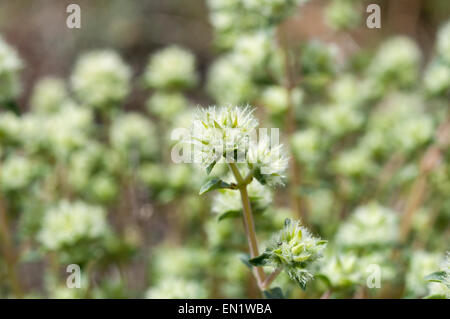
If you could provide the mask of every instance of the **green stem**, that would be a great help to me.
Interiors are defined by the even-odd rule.
[[[269,288],[272,283],[280,273],[281,273],[282,269],[280,266],[279,268],[275,269],[265,280],[262,285],[262,287],[264,290],[268,288]]]
[[[239,185],[239,189],[243,206],[243,220],[251,257],[252,258],[259,256],[259,252],[258,247],[254,222],[254,221],[251,209],[250,201],[247,190],[247,184],[245,184],[241,174],[235,163],[229,163],[229,166]],[[265,273],[261,267],[254,267],[253,272],[260,290],[264,290],[263,284],[265,280]]]

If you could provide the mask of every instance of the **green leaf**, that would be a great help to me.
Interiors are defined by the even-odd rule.
[[[16,115],[20,115],[20,110],[17,102],[13,100],[9,100],[11,101],[4,102],[1,106],[3,108],[16,114]]]
[[[430,295],[423,298],[425,299],[446,299],[446,296],[445,295],[437,294],[433,294],[435,295]]]
[[[240,259],[244,264],[245,265],[250,269],[252,268],[252,266],[249,262],[250,257],[249,254],[242,253],[239,257]]]
[[[218,222],[219,222],[225,219],[234,218],[240,217],[241,213],[240,211],[228,211],[218,216]]]
[[[249,263],[254,266],[258,267],[259,266],[265,266],[269,262],[270,254],[265,252],[258,256],[253,258],[249,260]]]
[[[209,175],[212,170],[216,164],[218,162],[214,161],[206,168],[207,175]]]
[[[199,194],[200,195],[202,195],[210,191],[218,189],[231,188],[231,185],[225,182],[220,179],[212,179],[204,184],[201,188]]]
[[[440,282],[438,283],[445,281],[447,275],[445,271],[437,271],[439,272],[435,272],[425,277],[426,280],[430,282]]]
[[[323,280],[328,287],[332,287],[332,284],[329,278],[325,274],[319,273],[317,273],[313,276],[316,277],[318,279],[319,279]]]
[[[263,294],[265,298],[270,299],[285,299],[284,295],[281,288],[279,287],[274,287],[274,288],[267,290],[263,291]]]
[[[266,185],[267,183],[266,176],[262,174],[261,173],[260,169],[256,169],[254,172],[254,176],[262,185]]]

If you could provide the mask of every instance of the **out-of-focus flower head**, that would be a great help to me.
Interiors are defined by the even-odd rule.
[[[14,49],[0,36],[0,102],[8,102],[17,97],[21,91],[21,87],[19,79],[19,72],[23,67],[23,63]]]
[[[39,82],[35,86],[31,98],[31,106],[33,110],[39,113],[48,113],[53,112],[59,109],[68,97],[68,93],[64,82],[62,79],[51,77],[47,77],[39,80]]]
[[[196,85],[198,81],[198,75],[196,72],[195,58],[193,54],[183,48],[176,46],[170,46],[159,51],[150,57],[150,59],[143,76],[145,84],[150,88],[166,90],[180,90],[190,88]]]
[[[296,132],[291,139],[291,145],[293,153],[297,160],[298,160],[305,164],[312,164],[320,158],[322,149],[322,144],[321,140],[320,131],[315,128],[308,128],[308,129]]]
[[[207,92],[213,97],[217,103],[222,104],[230,103],[233,104],[248,103],[253,100],[257,91],[249,72],[247,72],[234,61],[233,56],[228,54],[223,56],[216,60],[209,69],[207,79]]]
[[[337,30],[345,30],[350,29],[356,27],[360,23],[361,19],[361,15],[359,9],[354,0],[333,0],[326,9],[325,16],[326,21],[328,25]]]
[[[450,22],[449,20],[446,24],[439,29],[437,39],[437,52],[440,57],[449,65],[450,65]]]
[[[73,91],[81,102],[95,108],[102,108],[114,106],[123,101],[130,91],[130,86],[131,70],[123,61],[117,53],[111,50],[100,50],[87,53],[81,56],[77,61],[70,79]]]
[[[262,93],[261,98],[261,103],[269,113],[274,115],[282,113],[288,108],[289,102],[289,94],[287,90],[281,86],[273,85],[265,88]],[[301,91],[298,89],[293,89],[291,98],[295,108],[301,104],[303,96]]]
[[[209,297],[206,289],[200,282],[192,280],[187,280],[183,278],[172,277],[168,277],[159,281],[156,285],[149,288],[146,293],[146,298],[149,299],[203,299]]]
[[[160,118],[165,121],[172,121],[176,115],[182,112],[186,108],[187,104],[187,100],[182,94],[178,93],[174,93],[156,92],[151,96],[147,102],[147,110],[152,114]]]
[[[416,43],[406,37],[400,36],[388,40],[382,44],[373,60],[369,66],[367,72],[367,77],[373,77],[377,82],[381,83],[384,87],[388,87],[392,86],[401,88],[410,86],[416,83],[418,78],[421,59],[421,53]]]
[[[320,258],[326,245],[326,241],[312,236],[308,230],[297,221],[289,219],[286,219],[284,227],[269,243],[263,254],[249,261],[256,266],[272,266],[276,268],[280,267],[286,270],[290,277],[295,281],[303,288],[310,279],[313,278],[312,267],[315,261]]]
[[[2,164],[2,168],[0,171],[0,188],[4,191],[17,191],[29,186],[32,180],[36,175],[37,171],[36,169],[36,165],[33,161],[26,157],[19,155],[9,155],[6,159]]]
[[[107,230],[107,223],[105,217],[105,213],[101,207],[97,206],[93,206],[80,201],[72,203],[63,200],[48,210],[45,214],[42,224],[42,228],[39,234],[39,240],[46,249],[51,250],[56,250],[61,249],[67,246],[71,246],[82,240],[95,240],[100,238],[106,234]]]
[[[154,156],[155,155],[157,142],[155,136],[155,129],[153,123],[140,114],[130,112],[120,116],[116,117],[113,122],[110,129],[110,141],[112,146],[118,151],[132,160],[138,160],[142,157]]]
[[[418,250],[420,251],[414,251],[410,257],[409,268],[406,274],[406,293],[411,297],[424,297],[427,293],[427,283],[425,277],[437,269],[439,265],[440,255],[435,253],[431,253],[424,251]]]
[[[297,10],[297,6],[306,2],[305,0],[247,0],[243,1],[229,0],[209,0],[208,4],[210,11],[210,21],[216,31],[220,46],[225,47],[232,46],[240,33],[245,32],[250,32],[273,27],[289,16],[295,14]]]
[[[347,247],[361,248],[375,246],[385,246],[395,244],[398,239],[398,219],[395,213],[388,208],[382,206],[374,202],[367,205],[358,207],[348,220],[341,225],[336,236],[336,240],[337,244]]]
[[[436,61],[431,63],[427,68],[424,75],[424,84],[425,88],[430,95],[439,95],[448,93],[450,89],[450,62],[448,65],[438,61]]]
[[[365,273],[361,271],[358,261],[359,261],[359,257],[355,253],[351,252],[336,252],[331,256],[327,256],[325,257],[320,270],[329,280],[333,288],[339,288],[348,287],[357,284],[361,283],[361,280]]]
[[[345,176],[352,177],[369,176],[375,173],[377,168],[373,161],[370,154],[366,148],[361,147],[357,147],[341,153],[340,153],[337,158],[332,164],[334,171],[339,174]]]

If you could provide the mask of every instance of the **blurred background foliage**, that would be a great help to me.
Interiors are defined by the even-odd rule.
[[[202,197],[196,195],[207,175],[191,165],[173,164],[169,155],[176,140],[170,139],[172,129],[189,125],[192,111],[199,105],[252,103],[263,127],[279,127],[284,143],[290,147],[291,159],[287,187],[271,192],[255,181],[250,186],[249,193],[257,218],[258,237],[262,243],[289,218],[297,217],[329,243],[316,279],[302,292],[283,273],[275,282],[289,298],[449,297],[449,265],[443,261],[450,242],[450,166],[448,146],[450,142],[449,94],[450,90],[450,2],[445,0],[369,1],[381,5],[382,29],[368,29],[365,25],[367,1],[352,0],[312,0],[299,6],[297,1],[263,1],[248,12],[239,8],[239,1],[167,0],[129,1],[111,0],[81,1],[82,29],[67,29],[65,7],[74,1],[0,1],[0,201],[0,297],[99,298],[223,298],[260,297],[250,272],[243,262],[247,249],[241,220],[229,217],[218,222],[218,216],[240,216],[239,198],[228,191]],[[82,289],[66,288],[66,265],[76,263],[82,267]],[[382,288],[366,288],[367,269],[372,263],[382,267]],[[424,277],[441,269],[447,276],[430,283]],[[216,166],[214,175],[224,168]]]

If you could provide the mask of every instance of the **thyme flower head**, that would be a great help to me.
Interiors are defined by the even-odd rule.
[[[144,81],[148,87],[156,89],[174,90],[178,90],[190,88],[196,85],[198,81],[198,75],[196,71],[195,56],[190,52],[180,47],[174,45],[163,49],[151,56],[144,75]]]
[[[279,233],[275,235],[263,254],[250,260],[254,266],[272,266],[278,268],[284,268],[290,277],[294,280],[304,289],[306,284],[313,276],[312,267],[315,261],[322,257],[322,253],[326,245],[327,241],[314,237],[305,227],[301,226],[301,222],[286,218],[284,228]]]
[[[428,281],[432,282],[429,284],[430,296],[436,296],[442,298],[450,299],[450,252],[447,252],[446,258],[444,260],[441,264],[440,271],[427,276]]]
[[[131,71],[118,54],[111,50],[98,50],[86,54],[80,57],[75,66],[71,79],[71,84],[74,91],[79,100],[95,108],[100,108],[122,102],[130,90],[130,85]]]
[[[16,97],[20,93],[21,87],[19,79],[19,72],[23,67],[23,63],[14,49],[0,37],[0,84],[1,82],[0,91],[0,102],[8,101]]]
[[[256,133],[255,130],[259,123],[253,115],[253,109],[249,106],[244,107],[234,106],[229,106],[219,107],[213,106],[206,109],[199,109],[194,118],[193,124],[191,128],[191,135],[188,141],[194,146],[194,162],[200,163],[206,167],[217,162],[224,156],[228,159],[240,157],[243,158],[248,149],[251,135]],[[237,152],[241,155],[236,156]]]
[[[254,170],[255,177],[263,184],[267,184],[270,186],[284,185],[283,181],[285,177],[284,174],[288,166],[288,158],[283,153],[282,144],[271,146],[268,138],[261,138],[257,143],[252,143],[247,154],[247,160],[249,168]]]
[[[450,21],[449,21],[442,27],[440,29],[438,33],[437,42],[437,50],[439,55],[445,62],[450,64]]]
[[[354,213],[340,228],[336,236],[336,241],[343,246],[350,247],[381,246],[396,243],[398,236],[398,220],[396,214],[391,210],[376,203],[372,203],[367,205],[358,207]]]

